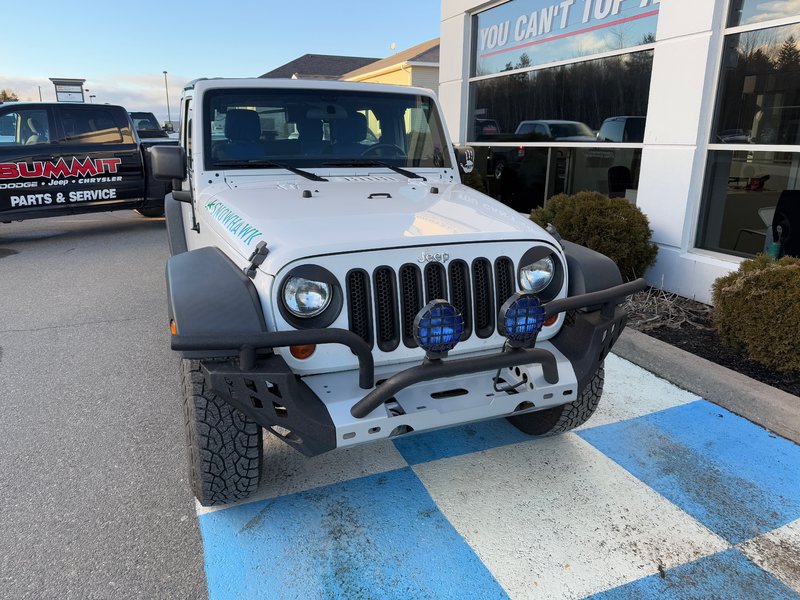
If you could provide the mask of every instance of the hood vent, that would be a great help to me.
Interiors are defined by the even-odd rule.
[[[373,175],[369,176],[345,176],[343,177],[331,176],[327,179],[332,182],[372,182],[395,183],[399,181],[397,178],[385,175]]]

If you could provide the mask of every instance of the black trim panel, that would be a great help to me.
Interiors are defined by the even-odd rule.
[[[267,331],[257,291],[251,280],[216,247],[206,247],[174,255],[168,259],[166,271],[169,315],[176,323],[178,334],[187,337],[210,336],[222,334],[257,334]]]

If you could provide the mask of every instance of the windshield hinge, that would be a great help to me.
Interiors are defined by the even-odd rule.
[[[247,260],[251,263],[244,271],[247,276],[251,279],[255,277],[257,269],[265,260],[269,252],[267,248],[267,243],[264,241],[260,241],[252,253]]]

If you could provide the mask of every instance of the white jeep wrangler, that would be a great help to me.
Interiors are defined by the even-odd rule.
[[[341,447],[504,416],[520,429],[534,436],[565,431],[588,420],[602,393],[604,359],[625,325],[625,314],[617,303],[645,285],[641,279],[624,285],[616,265],[601,254],[560,240],[509,208],[461,184],[457,160],[472,153],[451,146],[434,96],[427,90],[384,85],[256,79],[212,79],[188,84],[181,102],[181,146],[152,148],[153,173],[174,183],[165,205],[171,256],[166,267],[172,348],[181,353],[191,481],[195,495],[204,506],[244,499],[257,488],[262,470],[262,428],[309,456]]]

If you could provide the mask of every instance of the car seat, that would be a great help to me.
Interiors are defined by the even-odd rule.
[[[227,143],[220,147],[217,153],[217,158],[221,160],[243,160],[264,158],[265,154],[264,147],[261,141],[261,126],[259,116],[256,111],[247,109],[229,109],[226,114],[225,127],[225,135],[227,139]]]
[[[307,154],[322,154],[328,145],[323,140],[323,133],[322,122],[317,119],[308,119],[304,118],[296,120],[296,127],[298,131],[298,136],[303,148],[303,152]]]
[[[621,165],[617,165],[609,168],[607,174],[608,178],[609,198],[625,197],[626,190],[632,188],[632,182],[631,171],[627,166]]]
[[[362,114],[357,112],[353,112],[345,119],[335,121],[334,128],[335,141],[332,146],[334,154],[340,154],[356,156],[360,156],[368,147],[360,143],[366,138],[368,129],[366,117]]]
[[[36,117],[29,117],[27,120],[27,124],[32,133],[26,140],[25,145],[28,145],[42,143],[49,141],[46,130],[40,119]]]
[[[785,190],[781,192],[773,217],[771,229],[773,241],[779,243],[781,255],[800,257],[800,190]]]

